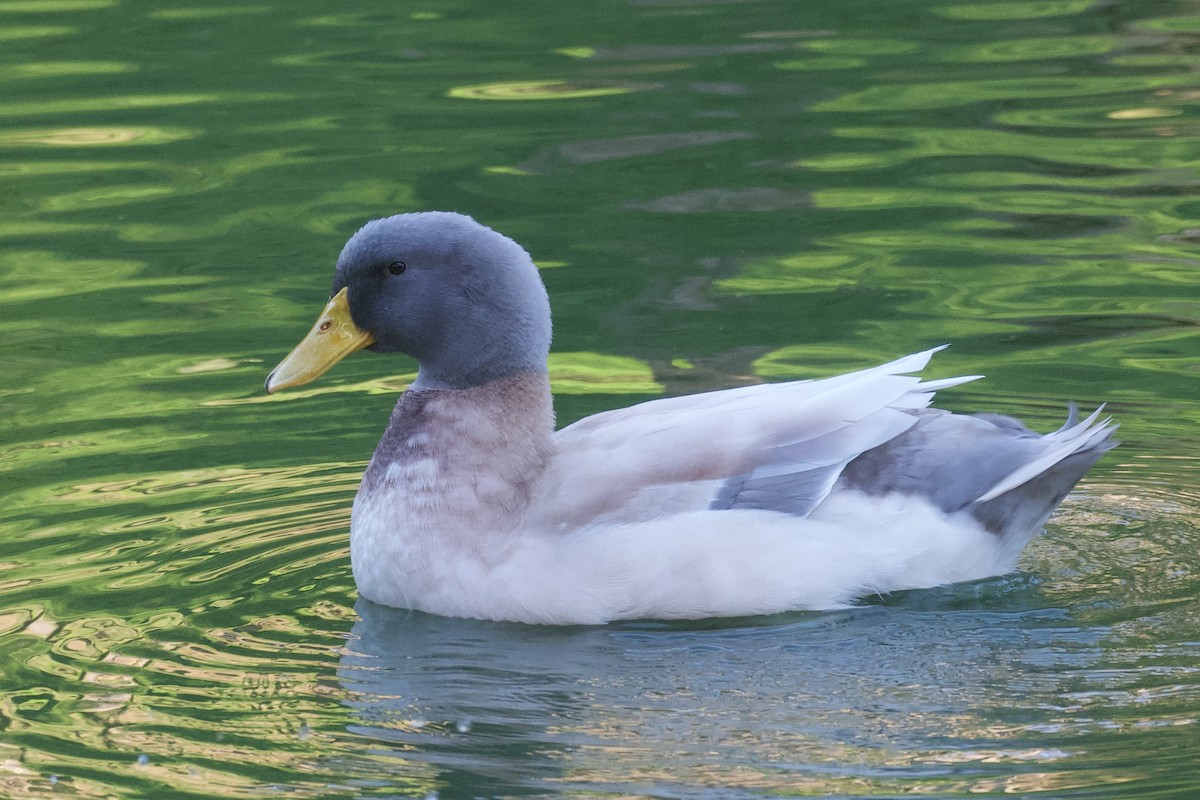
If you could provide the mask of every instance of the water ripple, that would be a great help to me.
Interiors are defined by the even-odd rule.
[[[1191,796],[1200,705],[1200,499],[1197,265],[1195,8],[1173,0],[1150,4],[1060,0],[790,4],[769,0],[644,0],[560,10],[477,3],[417,9],[368,0],[344,10],[313,1],[160,7],[103,0],[0,1],[0,182],[0,372],[0,794],[129,797],[824,796],[1035,794],[1105,797]],[[1061,424],[1067,400],[1108,404],[1124,439],[1071,495],[1012,576],[879,598],[839,613],[557,630],[446,620],[357,604],[346,551],[349,508],[363,464],[414,364],[350,359],[309,392],[266,398],[262,374],[310,323],[342,240],[368,217],[429,207],[466,210],[520,240],[542,267],[556,310],[552,379],[562,422],[659,394],[838,373],[952,340],[930,369],[935,377],[986,372],[988,380],[938,394],[952,410],[1011,412],[1043,431]]]

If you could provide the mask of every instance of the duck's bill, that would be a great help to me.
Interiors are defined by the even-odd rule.
[[[346,288],[342,288],[329,302],[308,334],[270,374],[266,379],[265,388],[268,393],[305,384],[319,377],[340,360],[355,351],[369,346],[375,342],[373,334],[356,326],[350,315]]]

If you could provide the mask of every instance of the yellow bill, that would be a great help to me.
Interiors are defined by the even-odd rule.
[[[305,384],[319,377],[344,357],[375,342],[373,334],[358,327],[353,321],[349,311],[347,289],[343,288],[330,300],[312,328],[306,336],[278,366],[266,377],[265,388],[268,393]]]

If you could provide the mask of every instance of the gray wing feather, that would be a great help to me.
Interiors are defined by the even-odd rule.
[[[774,477],[761,477],[751,473],[729,479],[720,489],[710,504],[710,509],[769,509],[802,516],[806,515],[827,496],[844,465],[839,463],[821,467],[813,467]]]
[[[729,478],[720,488],[710,504],[710,509],[756,509],[773,510],[802,516],[807,514],[829,494],[845,466],[865,451],[883,444],[908,430],[917,422],[917,418],[907,412],[886,408],[823,435],[798,441],[778,443],[765,460],[749,472]]]
[[[842,473],[839,487],[876,495],[895,492],[923,496],[947,512],[967,510],[988,528],[1001,535],[1019,531],[1023,536],[1039,527],[1085,472],[1106,452],[1118,444],[1111,437],[1116,428],[1108,419],[1096,422],[1100,409],[1080,422],[1073,407],[1065,425],[1053,434],[1038,435],[1013,418],[994,414],[962,416],[935,409],[916,410],[917,424],[903,434],[853,460]]]

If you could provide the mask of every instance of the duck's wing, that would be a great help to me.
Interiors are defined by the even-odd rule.
[[[541,525],[575,527],[597,521],[628,522],[702,508],[756,508],[805,515],[825,498],[847,462],[903,433],[915,424],[914,410],[928,407],[935,390],[972,380],[977,376],[926,382],[907,374],[921,370],[939,347],[870,369],[822,380],[760,385],[654,401],[589,417],[556,433],[555,449],[532,512]]]

